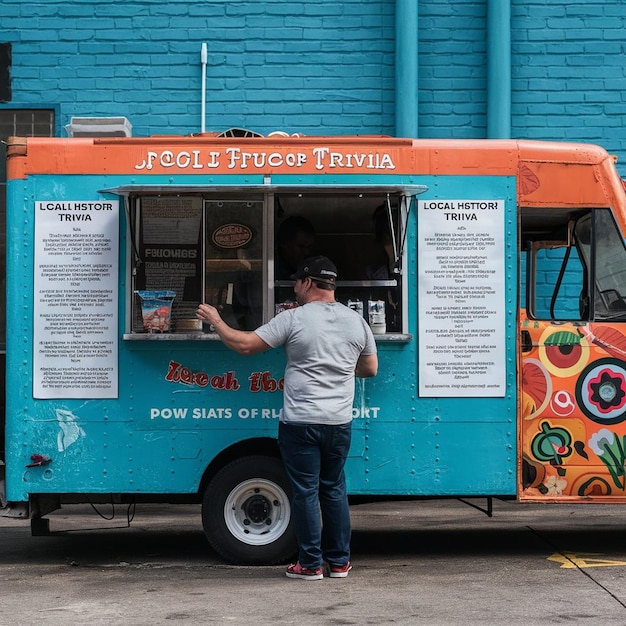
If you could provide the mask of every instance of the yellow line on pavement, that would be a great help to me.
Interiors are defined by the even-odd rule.
[[[563,552],[556,552],[546,559],[557,563],[561,563],[561,568],[582,568],[603,567],[626,566],[626,561],[605,558],[601,553]]]

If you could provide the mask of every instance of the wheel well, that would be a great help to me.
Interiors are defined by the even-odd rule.
[[[277,439],[266,437],[250,439],[238,442],[223,450],[213,459],[206,469],[201,480],[198,493],[201,499],[207,485],[219,470],[233,460],[246,456],[257,455],[263,455],[280,458],[280,454]]]

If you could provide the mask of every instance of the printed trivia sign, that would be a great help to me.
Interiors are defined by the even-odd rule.
[[[35,237],[33,289],[33,396],[39,399],[68,398],[116,398],[118,393],[118,324],[117,320],[119,257],[119,201],[79,200],[74,201],[48,200],[35,202]]]
[[[418,201],[419,303],[420,397],[475,397],[480,396],[503,397],[506,389],[505,330],[505,284],[504,241],[505,204],[503,200],[452,199]]]

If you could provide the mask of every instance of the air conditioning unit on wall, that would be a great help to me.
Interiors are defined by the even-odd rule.
[[[69,124],[64,127],[70,137],[128,137],[132,136],[132,126],[126,117],[72,117]]]

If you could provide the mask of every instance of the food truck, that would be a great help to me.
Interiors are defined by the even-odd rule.
[[[379,356],[379,375],[355,381],[352,445],[346,471],[351,496],[484,498],[509,497],[538,502],[625,503],[626,497],[626,195],[613,157],[598,146],[534,141],[405,139],[384,137],[239,136],[235,133],[204,133],[199,136],[138,138],[11,138],[8,145],[7,208],[7,393],[3,491],[5,513],[29,519],[34,533],[46,532],[49,513],[69,503],[132,505],[145,502],[201,503],[202,524],[211,547],[232,563],[278,563],[292,556],[295,547],[287,485],[276,442],[285,358],[281,348],[245,358],[225,348],[214,331],[194,316],[199,302],[214,303],[231,326],[249,331],[295,304],[291,277],[279,274],[280,228],[289,218],[306,219],[315,231],[307,252],[329,256],[338,265],[337,299],[361,313],[374,328]]]

